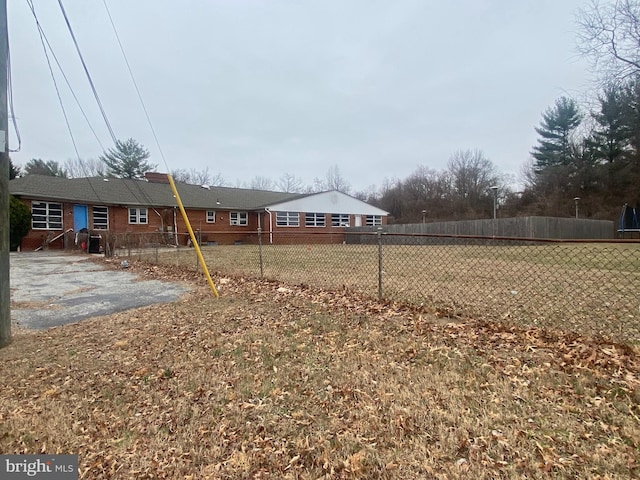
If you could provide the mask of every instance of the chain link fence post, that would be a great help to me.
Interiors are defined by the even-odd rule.
[[[263,266],[262,245],[262,240],[261,235],[262,231],[260,226],[257,230],[258,234],[258,242],[259,256],[260,276],[261,280],[264,276],[263,271]]]
[[[383,293],[382,288],[382,277],[383,273],[382,268],[382,227],[378,227],[377,232],[378,254],[378,300],[381,301]]]

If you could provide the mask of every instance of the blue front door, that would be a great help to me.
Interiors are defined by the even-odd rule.
[[[74,231],[77,232],[84,228],[88,229],[88,209],[87,205],[74,205],[73,209],[74,223]]]

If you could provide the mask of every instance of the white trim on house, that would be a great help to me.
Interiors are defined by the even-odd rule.
[[[244,211],[229,211],[229,221],[231,226],[248,226],[248,212]]]
[[[294,225],[306,228],[323,227],[348,227],[352,217],[356,226],[361,226],[363,218],[375,218],[381,222],[383,217],[389,216],[387,212],[336,190],[301,196],[294,199],[266,206],[264,210],[269,216],[268,230],[269,234],[269,243],[273,243],[273,236],[274,228],[281,228],[293,225],[289,220],[295,213],[306,215]],[[335,225],[336,220],[341,225]],[[323,219],[318,218],[323,215]]]
[[[64,208],[62,202],[35,201],[34,199],[31,203],[31,228],[35,230],[63,230],[63,222]]]
[[[128,223],[132,225],[141,224],[139,225],[144,225],[148,224],[148,209],[145,207],[128,207]]]
[[[287,201],[269,205],[267,209],[273,212],[281,211],[307,213],[308,212],[318,212],[332,214],[370,215],[385,216],[390,214],[387,212],[341,192],[335,190],[301,197]]]
[[[282,211],[276,211],[276,226],[281,227],[300,227],[300,215],[298,212]]]
[[[96,230],[109,230],[109,207],[101,205],[94,205],[92,208],[92,228]]]

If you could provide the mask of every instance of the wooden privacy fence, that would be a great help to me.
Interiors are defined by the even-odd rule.
[[[551,239],[613,239],[615,234],[614,222],[605,220],[598,220],[552,217],[528,216],[530,217],[520,217],[425,223],[384,225],[384,231],[388,233],[403,234],[434,234],[453,235],[492,236],[522,238]],[[354,227],[349,229],[347,233],[370,232],[375,232],[377,227]]]
[[[415,305],[426,312],[449,317],[470,317],[553,329],[557,328],[634,343],[640,342],[640,240],[545,240],[471,236],[460,237],[441,235],[388,233],[381,230],[374,233],[358,232],[359,243],[330,244],[321,242],[309,243],[307,238],[288,234],[289,244],[268,244],[268,235],[255,232],[260,241],[256,244],[204,246],[202,251],[210,271],[218,276],[238,276],[262,278],[338,291],[354,291],[383,300]],[[121,249],[120,254],[139,259],[194,269],[198,268],[195,252],[192,248],[155,245],[138,241],[132,246]]]

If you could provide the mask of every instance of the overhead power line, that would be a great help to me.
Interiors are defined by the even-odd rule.
[[[47,48],[48,41],[46,44],[45,42],[44,33],[38,20],[32,0],[27,0],[37,25],[41,43],[56,92],[63,114],[68,131],[77,157],[82,168],[84,169],[70,123],[64,105],[52,67]],[[87,177],[87,180],[90,187],[98,200],[102,202],[100,196],[91,183]]]
[[[40,36],[44,41],[60,72],[66,83],[68,88],[85,120],[90,130],[94,136],[102,151],[106,150],[92,125],[75,92],[57,56],[54,51],[42,26],[39,20],[32,0],[26,0],[33,14]],[[47,54],[47,50],[45,47],[45,55]],[[49,60],[47,57],[47,61],[49,64]]]
[[[55,76],[51,63],[49,55],[43,36],[42,30],[40,27],[32,0],[28,0],[29,5],[31,8],[37,24],[40,38],[47,64],[54,86],[57,96],[65,121],[76,155],[80,158],[75,139],[66,111]]]
[[[7,86],[8,94],[8,106],[11,116],[12,123],[13,125],[18,143],[18,147],[15,149],[8,149],[9,152],[20,152],[22,143],[20,132],[18,126],[16,117],[14,109],[13,92],[12,79],[12,75],[10,55],[9,41],[7,37],[7,78],[8,88]]]
[[[63,5],[62,0],[58,0],[61,11],[79,57],[95,98],[100,110],[105,123],[115,146],[117,138],[108,119],[106,112],[103,106],[94,83],[90,74],[76,38]]]
[[[104,5],[116,38],[135,89],[139,100],[145,115],[159,152],[167,172],[169,172],[169,168],[165,157],[151,120],[150,116],[144,102],[139,88],[134,76],[129,62],[115,25],[109,9],[106,0],[102,0]]]

